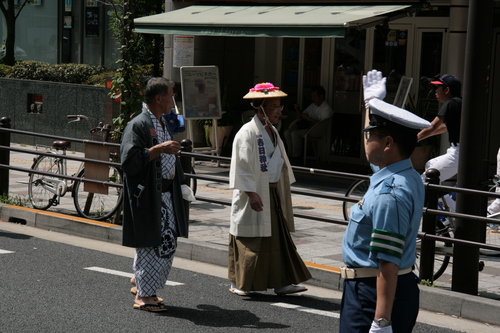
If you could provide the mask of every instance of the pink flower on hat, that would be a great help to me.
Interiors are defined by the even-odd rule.
[[[288,95],[281,91],[279,87],[274,86],[271,82],[266,82],[264,83],[260,83],[256,84],[253,88],[249,89],[249,92],[242,98],[247,99],[252,99],[273,98],[278,98],[285,97]]]
[[[262,92],[266,93],[271,92],[277,90],[279,90],[279,87],[275,87],[272,83],[267,82],[265,83],[260,83],[255,85],[253,89],[252,87],[250,90],[252,92]]]

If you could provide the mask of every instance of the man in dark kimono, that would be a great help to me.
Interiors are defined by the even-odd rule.
[[[177,155],[180,149],[180,143],[173,141],[167,125],[163,121],[162,114],[170,114],[173,104],[173,89],[174,83],[164,78],[152,78],[148,82],[144,95],[145,99],[142,112],[129,122],[123,133],[121,148],[121,160],[124,177],[123,245],[136,248],[134,263],[134,277],[131,282],[136,284],[134,308],[149,311],[166,311],[165,306],[156,295],[156,290],[164,287],[171,268],[177,244],[177,237],[188,237],[188,222],[185,216],[181,188],[184,175]]]

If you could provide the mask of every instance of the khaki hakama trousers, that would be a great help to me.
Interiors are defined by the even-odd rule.
[[[270,184],[272,237],[237,237],[230,234],[229,241],[229,255],[228,280],[236,283],[236,288],[246,291],[261,291],[270,288],[280,288],[292,284],[298,284],[311,278],[311,275],[297,251],[292,239],[282,212],[276,184]]]

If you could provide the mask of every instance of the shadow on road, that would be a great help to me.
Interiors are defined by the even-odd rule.
[[[224,309],[217,306],[206,304],[201,304],[195,309],[180,307],[169,307],[167,312],[158,313],[158,315],[188,320],[199,326],[220,327],[238,327],[264,329],[278,329],[289,328],[289,326],[285,325],[268,322],[261,322],[257,316],[249,311],[245,310],[240,310]]]

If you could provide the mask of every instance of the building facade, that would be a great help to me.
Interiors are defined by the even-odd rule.
[[[453,73],[462,79],[464,67],[468,5],[468,0],[428,1],[392,1],[391,4],[407,5],[409,7],[380,15],[376,15],[344,24],[344,36],[316,38],[293,36],[297,31],[285,32],[286,37],[265,37],[253,36],[253,30],[245,37],[239,32],[232,32],[235,36],[219,36],[212,31],[200,31],[187,17],[184,24],[192,26],[184,34],[194,34],[194,66],[217,65],[220,72],[222,92],[226,90],[228,106],[240,112],[249,109],[248,105],[242,105],[241,98],[249,87],[259,82],[272,82],[283,89],[288,95],[284,100],[285,109],[282,130],[294,119],[293,103],[304,108],[311,103],[310,89],[318,84],[325,88],[327,101],[332,107],[335,114],[328,129],[327,136],[326,158],[328,162],[354,164],[366,164],[360,130],[364,125],[365,112],[362,101],[362,75],[373,68],[380,70],[387,79],[388,96],[385,101],[394,102],[402,78],[413,80],[408,95],[419,105],[428,104],[424,116],[430,117],[437,112],[439,106],[430,90],[420,82],[423,77],[432,78],[447,73]],[[232,11],[243,7],[262,6],[324,6],[333,12],[337,6],[370,7],[388,5],[387,1],[327,1],[230,1],[218,2],[205,0],[196,2],[176,1],[166,1],[166,12],[179,13],[180,9],[186,12],[192,6],[223,7]],[[173,64],[174,52],[173,34],[165,34],[165,75],[180,83],[180,69]],[[165,27],[165,32],[178,31],[179,27]],[[268,29],[278,29],[269,23]],[[295,24],[291,20],[290,28]]]
[[[284,101],[285,109],[282,130],[294,119],[293,103],[305,108],[310,102],[310,87],[317,85],[323,86],[327,93],[327,101],[336,113],[327,132],[326,158],[327,162],[366,165],[360,131],[364,123],[361,82],[363,73],[374,68],[381,70],[388,79],[388,102],[393,102],[402,78],[413,79],[408,95],[420,106],[428,102],[427,117],[439,108],[432,93],[424,88],[420,78],[438,76],[445,73],[453,73],[463,80],[467,50],[466,45],[469,16],[469,0],[357,1],[340,0],[286,1],[215,1],[211,0],[187,1],[165,0],[165,14],[196,6],[224,6],[230,8],[261,6],[289,7],[294,6],[355,6],[363,7],[393,5],[409,6],[402,9],[347,22],[343,27],[343,35],[339,37],[303,37],[294,20],[290,20],[288,26],[280,30],[272,26],[273,19],[257,24],[265,31],[256,36],[239,32],[233,36],[200,31],[192,27],[190,31],[165,32],[164,75],[180,83],[180,68],[174,65],[174,39],[175,35],[194,36],[193,66],[217,65],[219,69],[221,97],[226,108],[237,115],[250,108],[241,98],[249,87],[259,82],[271,81],[290,95]],[[112,66],[120,56],[109,28],[109,9],[98,1],[80,0],[38,0],[26,5],[16,22],[16,59],[61,63],[68,62]],[[494,126],[499,121],[500,94],[491,93],[498,90],[495,80],[498,70],[499,20],[493,20],[492,29],[483,32],[491,51],[491,64],[484,64],[490,70],[490,80],[486,91],[488,122],[484,131],[488,138],[485,158],[493,171],[500,139]],[[494,17],[498,16],[499,1],[490,1]],[[5,22],[0,21],[0,36],[3,41],[6,36]],[[269,36],[269,32],[285,30],[286,36]],[[442,136],[441,150],[447,147],[446,136]]]
[[[112,37],[112,33],[109,28],[109,8],[102,5],[99,1],[81,0],[35,0],[27,3],[22,10],[16,22],[16,35],[15,52],[16,60],[31,60],[52,63],[83,63],[93,65],[104,65],[112,67],[120,57],[117,45]],[[0,48],[2,48],[7,34],[5,21],[2,14],[0,22]],[[23,0],[16,0],[16,4],[23,3]]]

